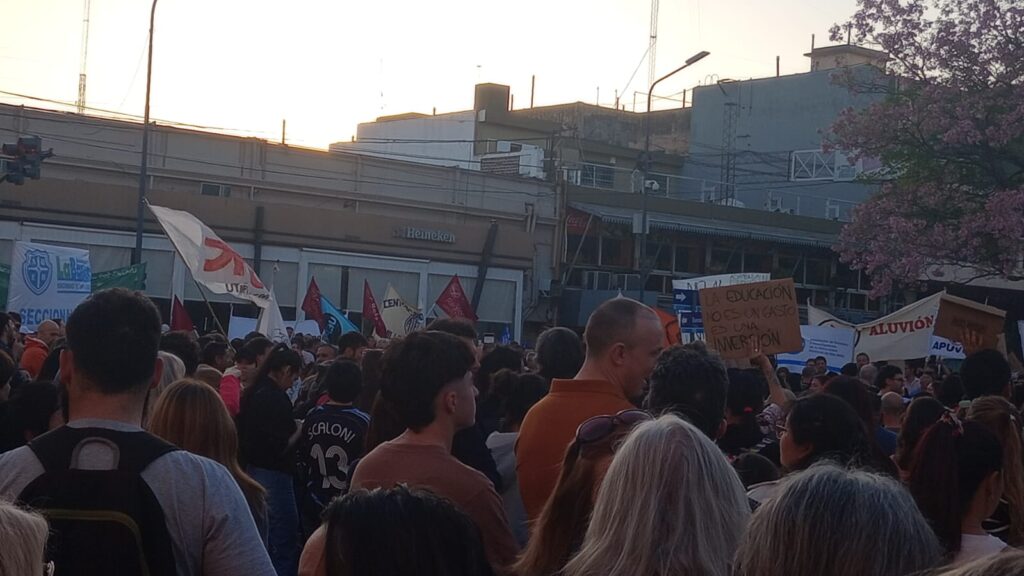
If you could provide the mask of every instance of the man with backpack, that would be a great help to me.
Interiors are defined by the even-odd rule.
[[[160,381],[163,366],[156,356],[160,339],[160,316],[155,306],[144,295],[119,288],[95,293],[74,310],[67,322],[67,348],[60,357],[60,377],[64,390],[68,424],[32,440],[29,445],[0,455],[0,498],[18,501],[47,515],[51,528],[49,556],[60,574],[247,575],[273,575],[273,568],[262,544],[248,506],[235,480],[222,465],[179,449],[144,431],[140,426],[148,392]]]

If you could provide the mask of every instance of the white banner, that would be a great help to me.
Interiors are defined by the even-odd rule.
[[[244,339],[246,335],[257,330],[259,323],[259,319],[236,316],[230,316],[228,327],[228,340],[240,339]],[[296,334],[319,336],[321,332],[317,323],[313,320],[307,320],[305,321],[285,321],[285,326],[293,328]]]
[[[801,326],[800,329],[804,344],[803,350],[797,353],[779,354],[777,360],[779,365],[790,367],[792,373],[800,370],[793,371],[792,367],[803,368],[807,360],[821,356],[825,357],[830,371],[839,372],[843,365],[853,361],[854,355],[854,341],[857,333],[851,328],[835,328],[816,326]]]
[[[420,311],[408,305],[389,282],[380,308],[382,316],[390,338],[406,335],[419,329],[423,321],[423,316]]]
[[[939,293],[913,303],[893,313],[872,322],[856,325],[843,321],[813,306],[808,305],[808,323],[813,326],[825,326],[841,328],[854,328],[857,332],[855,352],[867,354],[872,361],[891,360],[905,360],[925,357],[932,353],[934,324],[943,293]]]
[[[272,301],[271,294],[245,260],[201,221],[187,212],[148,205],[196,280],[212,292],[218,294],[229,294],[251,302],[262,308],[270,307]]]
[[[75,307],[91,293],[91,268],[88,250],[84,250],[19,241],[15,244],[12,262],[7,309],[22,315],[22,332],[34,332],[40,323],[48,319],[58,319],[65,321]]]
[[[286,342],[288,339],[286,322],[283,319],[272,288],[270,294],[270,305],[263,308],[260,313],[258,323],[257,331],[266,336],[271,340],[275,342]]]
[[[672,280],[673,290],[699,290],[707,288],[762,282],[770,280],[770,274],[766,273],[735,273],[728,274],[708,276],[686,279]]]

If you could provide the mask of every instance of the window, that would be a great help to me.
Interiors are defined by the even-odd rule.
[[[666,243],[648,242],[646,257],[653,270],[659,270],[670,271],[672,268],[672,246]]]
[[[805,283],[813,285],[828,285],[831,276],[830,269],[830,264],[828,260],[809,258],[806,264],[806,276]]]
[[[595,188],[610,189],[614,188],[615,176],[614,167],[595,164],[582,164],[580,174],[580,186]]]
[[[780,255],[778,258],[777,278],[787,278],[792,277],[797,284],[804,283],[803,259],[798,255]]]
[[[568,239],[566,257],[567,262],[572,263],[575,257],[575,265],[585,264],[598,265],[598,240],[592,235],[587,235],[582,246],[579,250],[579,255],[576,259],[577,248],[580,246],[581,236],[569,234]]]
[[[205,182],[201,184],[201,195],[220,197],[230,197],[231,193],[231,187],[227,185],[212,183],[207,183]]]
[[[741,272],[742,255],[739,249],[723,248],[714,248],[711,252],[711,262],[709,272],[713,274],[732,273],[736,273]]]
[[[849,299],[848,308],[852,309],[861,310],[866,309],[866,295],[857,293],[849,293]]]
[[[743,271],[747,272],[770,273],[772,269],[772,257],[770,254],[758,253],[748,253],[744,253],[744,262]]]
[[[675,254],[674,259],[674,272],[692,273],[700,272],[699,267],[691,266],[691,248],[684,246],[676,246],[674,249]]]
[[[624,241],[618,238],[603,237],[601,240],[601,260],[600,264],[604,266],[629,267],[631,263],[630,255]]]

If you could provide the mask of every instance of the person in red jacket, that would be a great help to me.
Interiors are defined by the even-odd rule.
[[[38,325],[36,337],[25,337],[25,348],[20,361],[20,368],[28,373],[33,380],[38,376],[54,342],[60,337],[60,326],[52,320],[46,320]]]

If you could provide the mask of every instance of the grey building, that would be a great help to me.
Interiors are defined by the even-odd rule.
[[[843,221],[849,221],[852,208],[862,202],[875,190],[875,186],[858,180],[877,167],[868,160],[853,162],[840,150],[825,150],[823,144],[832,125],[844,109],[865,107],[881,97],[877,94],[854,94],[840,82],[840,77],[849,73],[859,82],[888,82],[880,66],[885,62],[885,53],[851,45],[817,48],[805,55],[811,58],[811,71],[799,74],[739,81],[723,81],[694,89],[688,159],[683,170],[684,188],[681,199],[708,201],[755,209]]]

